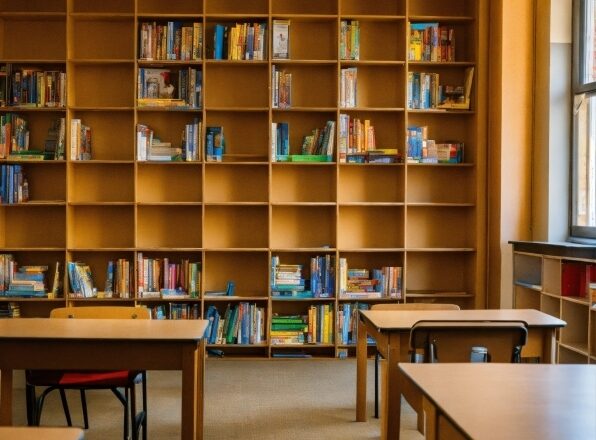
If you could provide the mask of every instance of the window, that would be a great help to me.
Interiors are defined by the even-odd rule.
[[[596,238],[596,0],[576,0],[574,4],[574,101],[573,112],[574,128],[572,186],[572,204],[571,235],[575,237],[590,238]]]

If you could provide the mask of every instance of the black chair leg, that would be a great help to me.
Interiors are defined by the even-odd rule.
[[[377,352],[375,355],[375,366],[374,370],[375,374],[374,383],[374,417],[378,419],[378,402],[379,398],[378,393],[379,389],[379,370],[378,372],[379,366],[379,362],[380,354]]]
[[[35,386],[28,384],[26,384],[26,404],[27,422],[28,426],[34,426],[36,418],[35,411],[35,403],[36,399],[35,394]]]
[[[88,413],[87,408],[86,398],[86,394],[84,389],[80,389],[80,395],[82,408],[84,424],[84,429],[89,429]]]
[[[136,410],[136,391],[134,383],[128,388],[130,405],[130,409],[131,431],[133,440],[138,440],[138,429],[140,425],[137,423]],[[129,408],[125,408],[125,412],[126,410]]]
[[[66,420],[69,427],[72,426],[72,422],[66,397],[65,393],[65,389],[59,388],[59,392]]]
[[[143,392],[142,399],[143,412],[142,416],[143,418],[142,420],[143,440],[147,440],[147,415],[148,417],[147,408],[147,390],[146,371],[142,371],[142,394]]]

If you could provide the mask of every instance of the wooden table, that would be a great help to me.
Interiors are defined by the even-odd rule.
[[[565,322],[533,309],[503,309],[501,310],[453,310],[387,311],[360,311],[358,323],[356,420],[360,422],[366,421],[367,343],[367,333],[375,339],[377,348],[384,358],[389,368],[383,368],[381,389],[386,397],[381,406],[381,438],[398,439],[400,423],[400,398],[401,390],[399,389],[397,363],[408,361],[409,335],[412,325],[421,320],[480,320],[523,321],[528,324],[528,341],[522,352],[522,356],[539,356],[544,363],[555,363],[555,329],[565,326]],[[419,415],[422,409],[419,403],[409,400]]]
[[[0,427],[0,439],[9,440],[84,440],[84,432],[81,428],[67,427]]]
[[[203,439],[203,397],[205,342],[203,336],[208,322],[204,320],[143,320],[121,319],[76,319],[20,318],[0,320],[0,425],[12,425],[12,373],[14,369],[141,370],[182,370],[182,421],[181,438],[186,439]]]
[[[400,379],[413,385],[418,392],[422,393],[426,418],[426,438],[472,438],[478,440],[490,439],[557,440],[561,439],[586,440],[596,440],[596,365],[492,364],[414,364],[400,363],[399,367]]]

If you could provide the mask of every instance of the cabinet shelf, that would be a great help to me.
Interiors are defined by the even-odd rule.
[[[472,298],[475,296],[471,293],[462,291],[463,292],[455,292],[433,291],[424,291],[406,290],[406,297],[415,298]]]
[[[112,12],[72,12],[68,15],[76,20],[95,20],[118,21],[126,21],[134,18],[134,13],[118,12],[120,13]]]
[[[413,22],[429,22],[452,23],[472,23],[475,19],[471,16],[462,16],[424,15],[410,15],[409,20]]]
[[[0,19],[9,20],[21,20],[44,21],[64,21],[66,18],[66,12],[0,12]]]
[[[583,355],[588,355],[588,344],[586,343],[582,343],[560,342],[559,345],[567,349]]]

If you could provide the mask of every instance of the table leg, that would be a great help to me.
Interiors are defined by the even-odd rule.
[[[400,357],[399,337],[392,335],[388,349],[388,355],[386,359],[386,365],[384,379],[384,387],[386,395],[386,405],[381,415],[381,433],[386,432],[386,439],[398,439],[400,430],[401,394],[401,390],[399,384],[399,377],[398,364]]]
[[[542,332],[543,345],[542,350],[542,355],[541,359],[542,363],[548,363],[552,364],[556,363],[556,349],[555,351],[556,343],[556,329],[552,328],[544,328]]]
[[[198,360],[197,365],[197,381],[196,396],[197,400],[196,415],[196,439],[203,439],[204,419],[204,388],[205,366],[205,346],[206,342],[205,339],[201,339],[199,346]]]
[[[431,403],[425,395],[422,399],[423,413],[418,417],[423,417],[425,421],[425,432],[424,432],[426,440],[437,440],[437,424],[438,416],[436,408],[433,403]]]
[[[13,375],[13,369],[0,369],[0,426],[8,426],[12,425],[12,397]]]
[[[367,419],[366,413],[367,381],[367,339],[366,326],[359,316],[358,320],[357,337],[357,364],[356,409],[356,421],[361,422],[365,422]]]
[[[183,352],[182,379],[182,405],[181,438],[185,440],[198,439],[202,439],[202,431],[198,433],[198,420],[197,416],[199,408],[197,392],[199,387],[198,383],[199,367],[198,345],[190,345],[184,347]]]

